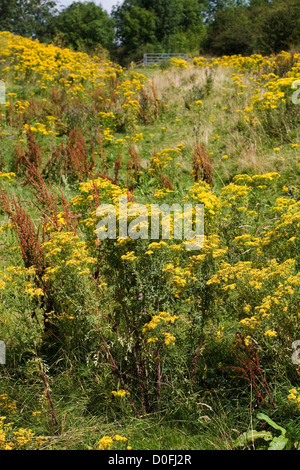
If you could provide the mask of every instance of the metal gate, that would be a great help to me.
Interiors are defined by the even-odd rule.
[[[143,57],[143,62],[145,66],[146,66],[159,63],[173,58],[177,58],[181,59],[186,60],[188,59],[188,55],[184,53],[145,53]]]

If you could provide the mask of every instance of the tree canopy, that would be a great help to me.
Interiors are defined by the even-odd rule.
[[[118,43],[122,48],[122,53],[134,57],[137,53],[141,54],[142,50],[149,51],[154,47],[156,51],[173,52],[177,52],[183,50],[187,52],[199,52],[201,40],[205,35],[203,20],[204,2],[200,0],[170,0],[167,2],[163,0],[125,0],[124,2],[113,9],[112,14],[116,27],[116,38]]]
[[[69,7],[59,10],[56,0],[0,0],[0,29],[27,37],[33,37],[45,42],[54,42],[73,49],[93,53],[102,49],[108,50],[113,59],[125,64],[133,60],[140,60],[144,52],[184,52],[192,55],[207,54],[221,55],[258,53],[269,54],[291,49],[298,50],[300,43],[300,0],[124,0],[112,9],[111,15],[93,1],[80,2],[75,0]]]
[[[237,4],[235,6],[226,4],[216,11],[213,22],[208,27],[208,38],[207,42],[209,51],[213,54],[219,55],[240,53],[241,54],[249,54],[258,52],[264,54],[277,53],[281,51],[299,47],[300,43],[300,4],[299,0],[251,0],[250,2]]]
[[[53,33],[59,34],[66,46],[71,47],[75,50],[84,50],[88,51],[93,50],[100,45],[109,50],[113,47],[114,33],[113,23],[107,12],[93,2],[73,2],[70,6],[61,11],[52,22],[53,24]]]
[[[8,31],[26,37],[36,37],[42,40],[45,40],[49,39],[49,25],[56,11],[56,1],[50,0],[1,0],[0,5],[0,31]]]

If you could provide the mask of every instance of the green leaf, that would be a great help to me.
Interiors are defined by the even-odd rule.
[[[273,438],[273,439],[268,448],[268,450],[283,450],[287,444],[289,440],[282,435],[281,436]]]
[[[273,428],[281,431],[282,436],[285,436],[286,432],[286,430],[282,427],[278,425],[273,421],[266,415],[263,413],[258,413],[257,415],[257,419],[266,421],[269,425],[273,427]]]
[[[238,438],[235,442],[235,447],[238,447],[245,446],[247,443],[259,438],[263,439],[266,441],[272,441],[273,437],[271,433],[266,431],[261,431],[251,430],[253,431],[248,431],[244,433],[240,436]]]

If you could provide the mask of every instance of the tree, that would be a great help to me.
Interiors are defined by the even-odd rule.
[[[261,15],[258,16],[261,30],[260,40],[258,44],[260,51],[264,53],[277,53],[283,50],[288,50],[300,45],[300,5],[299,0],[272,0],[274,1],[261,11]]]
[[[56,11],[56,2],[52,0],[1,0],[0,5],[0,30],[6,31],[26,37],[33,37],[45,41],[50,38],[49,25]]]
[[[221,55],[224,54],[249,54],[254,52],[264,54],[277,53],[281,51],[299,47],[300,41],[300,4],[299,0],[251,0],[245,4],[241,1],[231,6],[223,6],[215,13],[213,21],[208,27],[208,44],[207,48],[210,53]]]
[[[113,46],[114,32],[113,22],[107,13],[102,8],[91,1],[83,3],[75,2],[60,12],[58,16],[54,19],[53,26],[53,34],[57,34],[67,47],[71,47],[75,50],[79,50],[92,51],[100,45],[106,49],[111,50]]]
[[[123,56],[129,53],[132,56],[140,54],[147,44],[147,52],[151,52],[154,48],[156,52],[187,52],[192,51],[199,52],[201,40],[205,33],[203,23],[203,0],[126,0],[121,4],[114,8],[112,13],[116,26],[116,33],[120,52]]]
[[[213,23],[208,28],[208,45],[209,51],[213,54],[221,55],[244,54],[249,54],[253,52],[252,50],[253,36],[255,27],[250,20],[248,8],[244,7],[238,7],[234,8],[230,7],[225,7],[216,12]]]
[[[180,31],[179,25],[183,15],[183,2],[180,0],[168,0],[167,2],[164,0],[151,0],[153,1],[146,0],[149,10],[154,12],[156,16],[156,30],[155,34],[158,41],[164,45],[168,44],[167,43],[168,37]]]
[[[209,26],[214,21],[217,13],[221,10],[227,9],[228,8],[232,8],[230,9],[240,6],[244,6],[248,4],[247,0],[204,0],[204,15],[205,21]]]
[[[156,23],[156,18],[154,13],[135,4],[130,4],[126,0],[123,5],[115,7],[112,14],[115,21],[117,41],[122,48],[122,54],[131,56],[136,51],[140,49],[147,44],[154,44],[157,42],[155,33]]]

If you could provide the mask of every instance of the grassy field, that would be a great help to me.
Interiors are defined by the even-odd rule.
[[[300,233],[300,145],[297,82],[300,78],[300,55],[283,52],[276,56],[196,58],[187,62],[175,59],[156,67],[124,69],[115,64],[6,33],[0,33],[0,78],[6,85],[6,103],[2,105],[0,140],[0,340],[6,344],[6,363],[0,366],[0,449],[82,449],[177,450],[298,449],[300,430],[300,407],[299,366],[294,342],[300,340]],[[118,209],[119,197],[127,197],[128,221],[134,222],[134,204],[204,205],[204,245],[200,250],[186,250],[186,240],[173,238],[156,240],[137,238],[98,239],[96,228],[100,218],[96,208],[107,203]],[[122,215],[117,211],[118,224]]]

